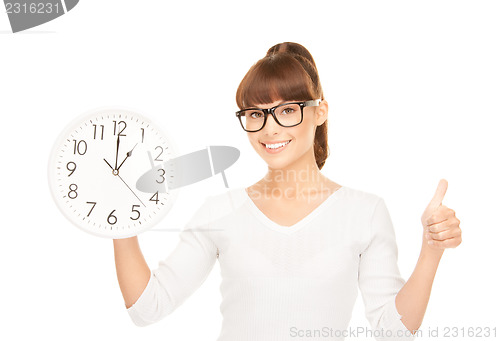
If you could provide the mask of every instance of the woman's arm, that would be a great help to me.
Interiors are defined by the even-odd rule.
[[[408,330],[415,331],[420,327],[424,316],[429,299],[433,282],[440,260],[444,250],[429,250],[428,246],[423,243],[419,258],[412,274],[396,296],[396,307],[398,311],[402,316],[401,320]]]
[[[455,216],[455,212],[447,207],[442,205],[442,201],[447,189],[447,184],[446,180],[440,180],[438,187],[433,198],[422,215],[422,224],[424,228],[422,246],[420,254],[415,268],[412,274],[403,287],[401,288],[396,297],[396,307],[398,311],[402,316],[401,320],[406,327],[411,331],[416,331],[421,325],[429,299],[433,282],[440,260],[445,248],[456,247],[461,243],[461,230],[459,226],[460,221]]]
[[[143,258],[136,238],[114,241],[118,276],[129,316],[137,326],[147,326],[160,320],[178,308],[207,278],[218,257],[218,249],[210,233],[211,227],[210,207],[212,198],[210,197],[205,200],[178,235],[179,240],[175,248],[165,259],[160,261],[158,267],[150,270]]]
[[[139,244],[137,235],[129,238],[121,239],[113,239],[115,263],[119,284],[125,303],[127,309],[133,305],[141,295],[145,288],[150,278],[151,273],[142,253]]]

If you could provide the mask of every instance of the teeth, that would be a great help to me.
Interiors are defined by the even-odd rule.
[[[276,149],[285,145],[289,143],[291,141],[289,141],[285,142],[276,144],[265,144],[266,146],[266,148],[272,149]]]

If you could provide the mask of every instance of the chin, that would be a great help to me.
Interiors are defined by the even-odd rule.
[[[261,155],[262,158],[267,164],[270,169],[283,169],[287,168],[297,161],[296,159],[291,159],[287,157],[278,157],[274,158],[267,156],[263,156]]]
[[[253,148],[255,149],[257,153],[267,164],[270,169],[284,169],[289,167],[296,163],[301,158],[305,155],[306,151],[302,152],[296,150],[295,139],[293,139],[292,142],[287,145],[285,149],[278,153],[274,154],[268,153],[258,140],[252,143]]]

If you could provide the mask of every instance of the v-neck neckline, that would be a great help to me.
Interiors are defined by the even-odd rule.
[[[260,210],[257,206],[253,201],[250,196],[247,192],[245,187],[240,188],[242,194],[249,203],[249,207],[253,214],[266,226],[276,231],[287,234],[291,234],[297,231],[307,224],[327,207],[330,202],[335,201],[339,196],[339,192],[345,191],[345,186],[341,186],[331,194],[320,204],[312,211],[300,220],[292,225],[290,226],[281,225],[272,220]]]

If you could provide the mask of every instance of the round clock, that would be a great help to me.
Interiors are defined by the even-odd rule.
[[[169,190],[168,183],[173,180],[173,175],[168,174],[164,166],[170,159],[175,158],[177,149],[173,142],[150,120],[138,113],[127,109],[106,107],[84,113],[67,126],[56,141],[49,159],[48,174],[50,190],[57,205],[67,219],[83,230],[97,236],[116,239],[134,236],[154,226],[170,211],[177,196],[177,190]]]

